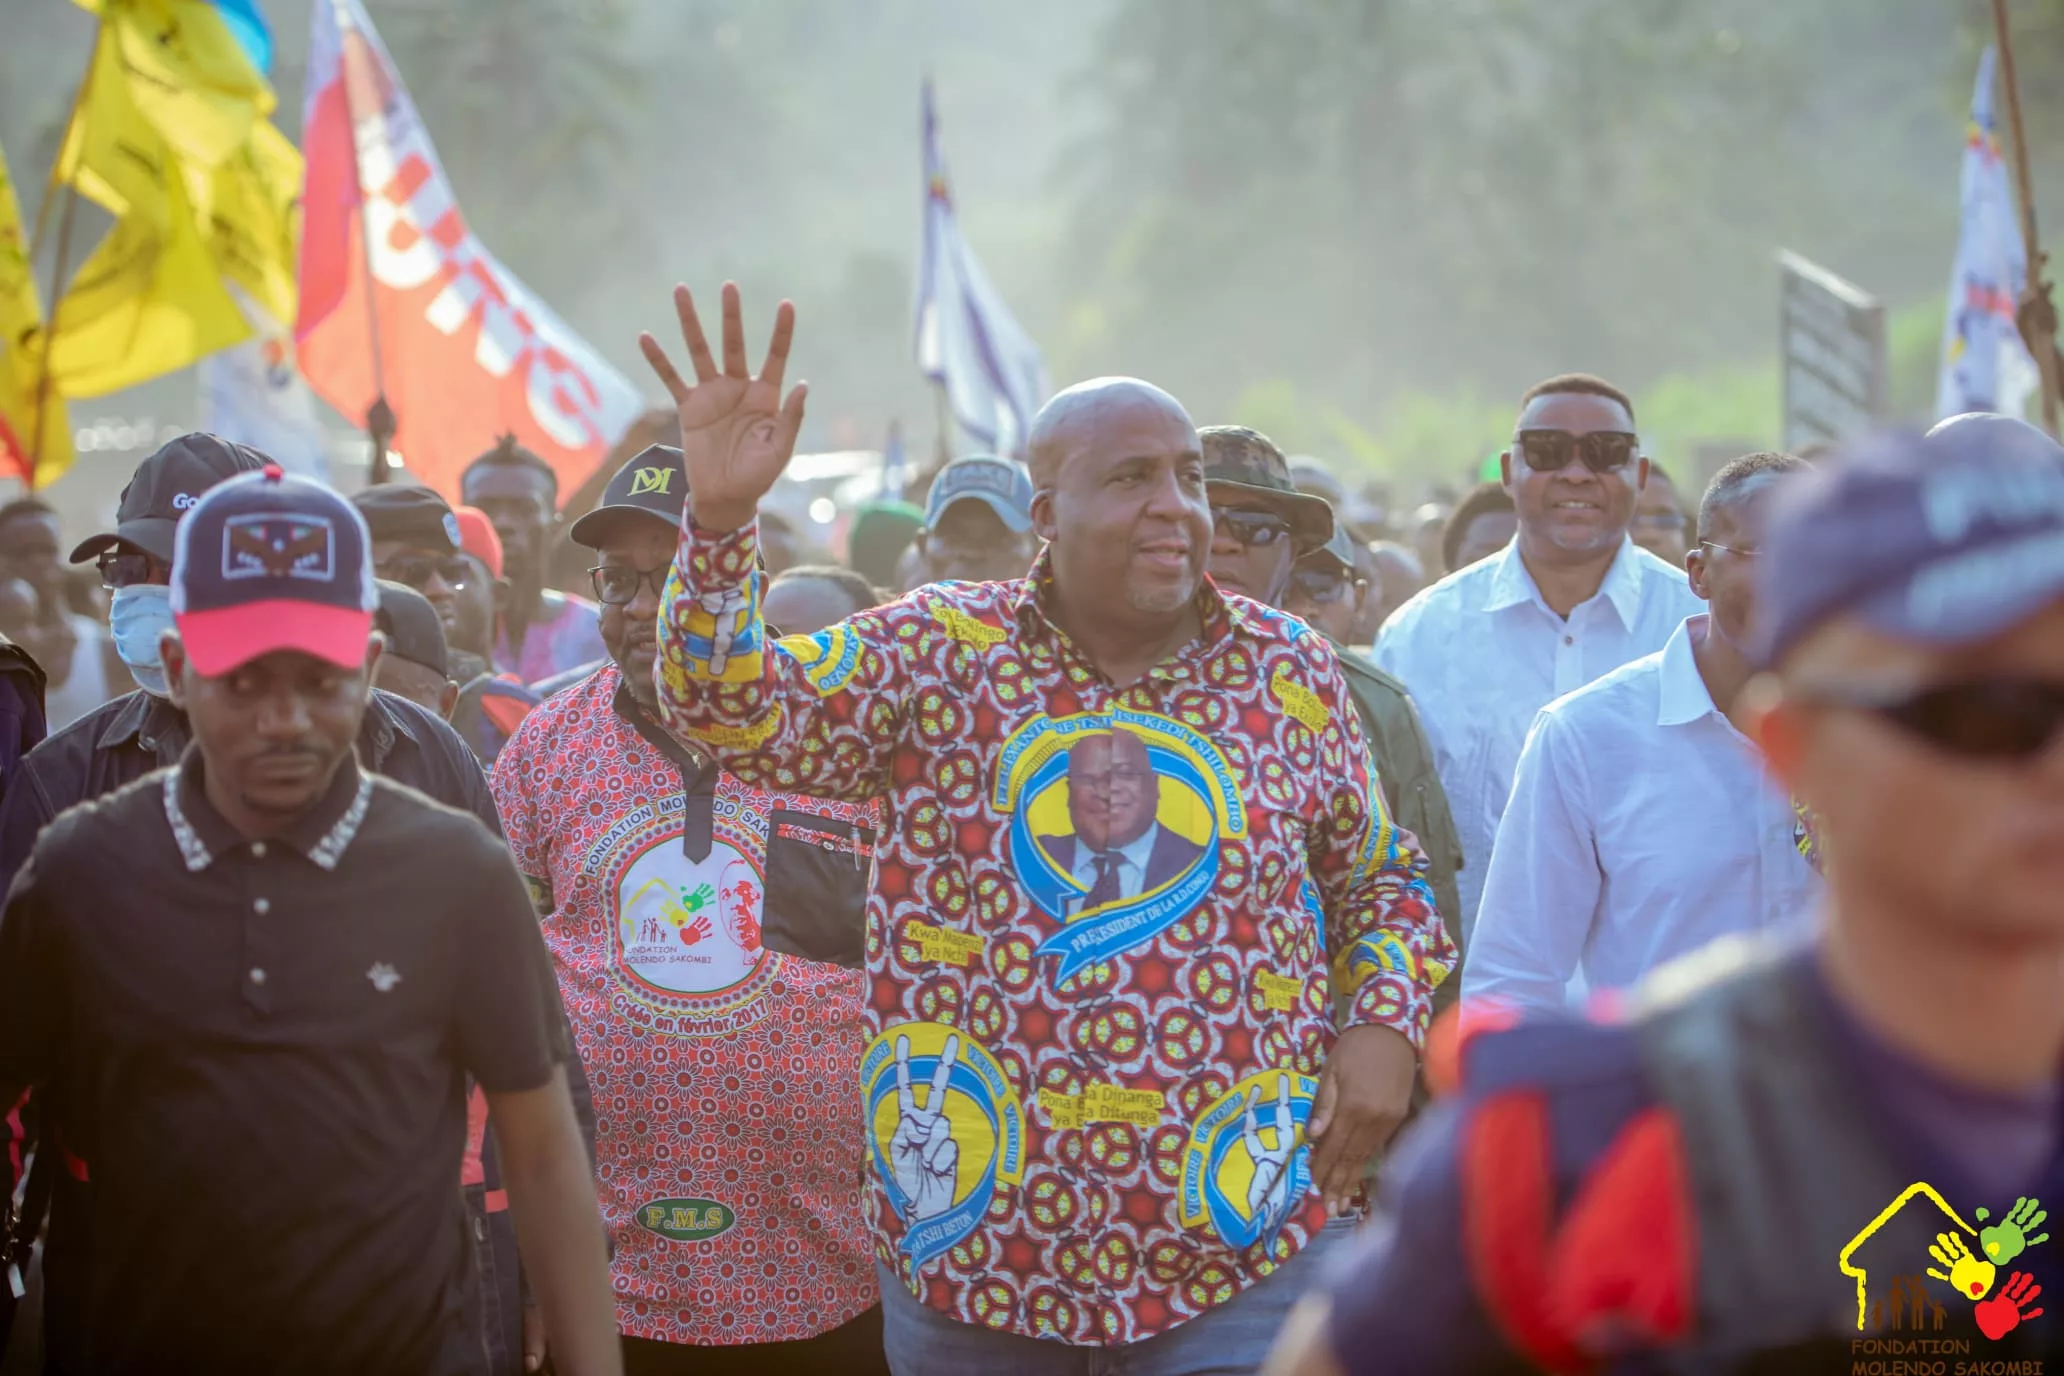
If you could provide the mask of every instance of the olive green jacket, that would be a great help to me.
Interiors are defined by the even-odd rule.
[[[1428,861],[1428,881],[1444,924],[1460,953],[1459,901],[1456,876],[1464,861],[1450,805],[1435,768],[1433,751],[1411,699],[1401,683],[1358,652],[1335,644],[1335,648],[1357,708],[1383,793],[1395,823],[1414,834]],[[1458,967],[1436,992],[1436,1008],[1453,1002],[1460,984]]]

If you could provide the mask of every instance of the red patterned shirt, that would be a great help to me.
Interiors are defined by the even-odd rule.
[[[856,921],[865,892],[874,825],[870,808],[750,789],[678,743],[637,707],[612,666],[534,708],[497,759],[492,783],[509,844],[537,899],[571,1025],[593,1088],[600,1206],[611,1233],[619,1325],[627,1335],[680,1344],[724,1345],[810,1338],[858,1315],[879,1298],[859,1197],[863,1132],[849,1105],[863,1039],[861,974],[765,950],[760,922],[780,905],[851,906]]]
[[[1304,1246],[1325,1221],[1310,1179],[1304,1127],[1333,1037],[1331,981],[1345,981],[1350,1022],[1386,1024],[1418,1042],[1434,988],[1455,958],[1422,879],[1417,844],[1390,824],[1372,778],[1350,693],[1324,637],[1260,604],[1201,591],[1204,633],[1131,686],[1115,688],[1045,616],[1048,563],[1018,582],[937,585],[813,635],[764,644],[752,528],[717,537],[688,526],[661,612],[660,702],[668,720],[754,784],[864,801],[886,797],[891,820],[867,917],[868,1043],[859,1068],[877,1252],[924,1302],[963,1321],[1083,1345],[1137,1342],[1229,1300]]]

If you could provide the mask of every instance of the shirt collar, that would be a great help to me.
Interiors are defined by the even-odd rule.
[[[1688,724],[1719,712],[1699,671],[1693,650],[1693,636],[1704,632],[1709,616],[1701,614],[1689,617],[1675,629],[1661,653],[1659,707],[1657,724],[1664,727]]]
[[[362,825],[368,809],[373,788],[371,776],[360,770],[353,755],[347,755],[323,796],[273,839],[298,851],[323,870],[334,870]],[[166,816],[189,872],[203,871],[218,857],[248,843],[248,839],[222,816],[206,798],[203,780],[205,766],[198,747],[190,745],[179,766],[164,775],[163,793]]]
[[[1546,607],[1535,582],[1526,568],[1515,537],[1502,551],[1490,558],[1494,565],[1483,610],[1494,611],[1530,602]],[[1598,590],[1613,606],[1624,627],[1633,628],[1641,606],[1643,574],[1640,558],[1630,538],[1625,536]]]

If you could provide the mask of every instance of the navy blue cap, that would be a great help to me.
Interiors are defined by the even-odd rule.
[[[614,529],[628,517],[640,520],[658,520],[679,529],[688,491],[681,449],[655,443],[631,458],[611,477],[597,506],[574,522],[568,534],[575,543],[591,549],[600,549]]]
[[[1987,638],[2064,596],[2064,448],[2032,426],[1999,417],[1966,420],[1922,437],[1909,432],[1878,434],[1840,450],[1823,465],[1777,487],[1759,566],[1761,586],[1755,649],[1759,663],[1773,666],[1814,628],[1839,615],[1853,614],[1887,636],[1932,645],[1956,645]]]
[[[71,552],[70,563],[84,563],[125,542],[168,564],[173,557],[175,527],[211,486],[240,473],[261,471],[271,460],[257,451],[206,432],[191,432],[169,441],[140,464],[121,493],[116,529],[86,538]]]
[[[1034,489],[1027,466],[1015,460],[998,456],[976,455],[953,459],[938,472],[929,489],[925,514],[926,528],[936,528],[947,508],[964,499],[978,500],[988,506],[1012,533],[1023,533],[1031,528]]]
[[[362,666],[378,603],[367,528],[357,508],[330,488],[270,466],[259,472],[231,478],[206,491],[176,529],[169,602],[190,663],[202,676],[217,677],[263,655],[282,650],[302,651],[346,668]]]
[[[378,602],[374,624],[387,640],[386,653],[417,664],[443,677],[449,676],[447,643],[440,616],[430,602],[417,590],[406,585],[386,580],[376,582]]]

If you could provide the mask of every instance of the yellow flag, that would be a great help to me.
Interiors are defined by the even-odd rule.
[[[53,373],[71,396],[98,395],[189,364],[205,354],[248,337],[251,331],[227,285],[233,282],[277,321],[297,317],[295,254],[302,161],[298,150],[265,119],[276,103],[270,87],[207,0],[95,0],[102,29],[91,77],[73,116],[60,157],[59,176],[120,218],[56,309]]]
[[[247,338],[252,331],[211,256],[180,177],[168,185],[169,222],[161,226],[138,214],[120,220],[82,267],[52,313],[51,371],[59,387],[72,398],[102,395],[189,365],[203,356]]]
[[[42,363],[42,317],[13,185],[8,174],[4,151],[0,151],[0,467],[28,481],[32,487],[42,487],[69,468],[74,456],[69,420],[63,398],[53,385],[39,400],[37,383]],[[34,442],[40,408],[41,445]]]

